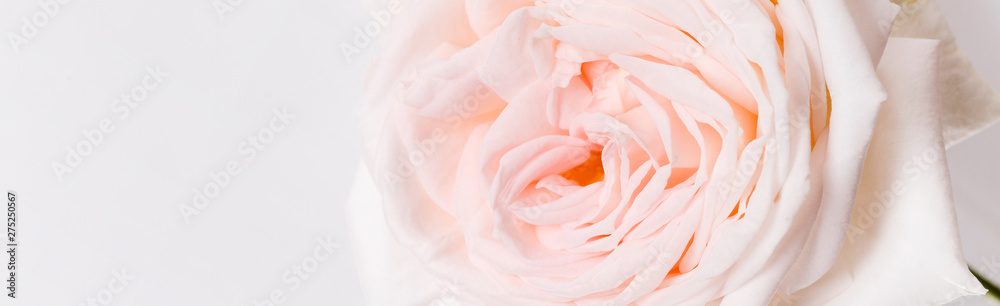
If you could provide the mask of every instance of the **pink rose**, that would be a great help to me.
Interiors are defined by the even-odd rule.
[[[993,120],[992,115],[964,121],[949,120],[958,104],[968,109],[997,103],[996,95],[975,75],[948,74],[955,69],[972,70],[944,27],[933,1],[920,1],[924,11],[897,25],[893,34],[932,39],[890,37],[891,24],[901,7],[888,1],[586,0],[433,0],[403,3],[404,12],[383,35],[384,54],[371,68],[363,127],[368,170],[355,193],[352,210],[362,272],[372,304],[547,305],[625,305],[904,304],[943,303],[960,296],[985,292],[967,270],[958,243],[943,147]]]

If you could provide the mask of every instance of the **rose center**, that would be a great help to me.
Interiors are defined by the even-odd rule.
[[[581,186],[586,186],[604,179],[604,172],[602,160],[602,152],[595,150],[590,152],[589,158],[584,162],[571,169],[559,174],[565,178],[576,182]]]

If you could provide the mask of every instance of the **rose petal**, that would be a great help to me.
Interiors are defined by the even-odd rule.
[[[935,0],[919,0],[902,3],[903,10],[897,18],[891,35],[895,37],[926,38],[940,40],[938,60],[940,63],[938,72],[942,103],[943,130],[946,146],[950,147],[979,132],[1000,119],[1000,96],[975,69],[967,55],[958,47],[945,18]]]
[[[900,8],[889,1],[853,0],[844,0],[846,5],[862,38],[867,46],[872,63],[879,63],[884,51],[885,45],[890,33],[892,22],[898,14]]]
[[[823,196],[814,226],[806,245],[782,286],[784,292],[793,292],[815,282],[832,266],[844,240],[865,155],[879,108],[886,99],[886,93],[879,80],[866,45],[854,23],[846,3],[835,1],[806,1],[815,21],[829,93],[832,99],[826,165],[823,169]]]
[[[987,292],[969,272],[960,247],[942,136],[937,83],[937,40],[891,38],[879,67],[880,74],[891,98],[884,104],[866,161],[857,203],[852,216],[849,238],[838,258],[838,264],[818,283],[790,297],[794,303],[811,305],[823,302],[824,297],[836,295],[829,303],[839,305],[941,305],[964,295],[981,294]]]
[[[420,304],[428,304],[440,290],[436,284],[435,278],[424,269],[422,263],[409,250],[394,239],[385,224],[381,197],[366,167],[362,165],[358,170],[351,193],[345,206],[352,237],[352,244],[367,305],[397,305],[424,301]],[[381,294],[387,290],[402,291],[404,293],[392,295]]]

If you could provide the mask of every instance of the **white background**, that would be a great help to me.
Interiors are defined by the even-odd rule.
[[[0,190],[15,190],[19,197],[18,305],[79,305],[89,298],[102,298],[114,305],[254,305],[278,289],[284,294],[284,305],[363,305],[342,208],[361,154],[353,115],[361,99],[361,76],[376,47],[361,47],[361,54],[348,61],[340,51],[340,43],[352,43],[356,29],[373,20],[359,1],[289,0],[244,0],[221,18],[211,0],[69,0],[15,51],[7,39],[10,33],[22,34],[23,19],[45,13],[36,0],[0,1],[0,163]],[[1000,281],[1000,267],[983,262],[1000,255],[1000,160],[1000,125],[948,151],[956,199],[969,262]],[[959,41],[994,87],[1000,87],[1000,18],[1000,3],[988,0],[942,1]],[[230,161],[239,163],[242,171],[187,223],[179,207],[191,205],[196,189],[203,189]],[[97,129],[102,120],[110,120],[115,128],[60,180],[51,167],[54,162],[66,163],[67,149],[88,140],[81,131]],[[112,108],[118,98],[142,83],[147,67],[158,67],[169,75],[122,119]],[[296,116],[251,160],[239,150],[241,142],[267,128],[276,108]],[[282,278],[287,271],[306,262],[319,264],[297,288]],[[330,239],[340,246],[324,261],[313,254],[321,239]],[[122,270],[133,279],[123,288],[108,283]],[[11,305],[8,298],[0,298],[0,305]]]

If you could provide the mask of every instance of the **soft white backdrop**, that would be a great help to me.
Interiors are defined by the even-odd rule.
[[[359,305],[363,303],[342,208],[361,155],[353,115],[361,99],[362,77],[367,62],[377,53],[377,46],[364,46],[349,62],[341,52],[340,43],[352,44],[357,29],[374,20],[360,1],[290,0],[128,0],[8,0],[0,6],[0,60],[0,191],[15,190],[19,197],[18,300],[0,298],[0,305],[79,305],[91,297],[115,305],[254,305],[280,290],[284,305]],[[997,202],[1000,180],[1000,125],[948,151],[964,244],[971,264],[1000,282],[1000,208]],[[994,87],[1000,87],[1000,18],[1000,3],[989,0],[941,1],[961,44]],[[59,177],[52,169],[53,162],[66,163],[67,149],[88,140],[83,132],[98,129],[103,119],[115,125],[72,171]],[[192,198],[232,161],[240,164],[241,172],[186,221],[180,208],[193,207]],[[123,118],[116,100],[142,83],[147,67],[158,67],[168,76]],[[293,118],[250,160],[240,144],[268,126],[276,110],[285,109]],[[40,13],[46,17],[16,50],[9,40],[10,35],[24,35],[24,24]],[[320,239],[338,244],[330,257],[315,252]],[[127,286],[108,285],[123,269],[129,278]],[[57,11],[39,3],[59,3]],[[225,3],[221,17],[216,5]]]

